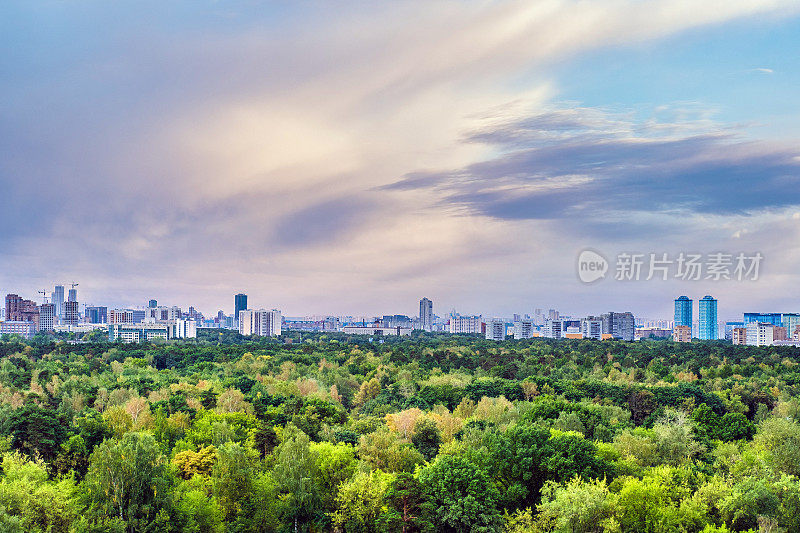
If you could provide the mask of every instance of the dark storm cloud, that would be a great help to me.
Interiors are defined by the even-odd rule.
[[[501,153],[497,157],[450,172],[416,172],[386,188],[392,190],[432,190],[440,194],[443,203],[465,207],[476,213],[500,219],[560,219],[579,216],[593,216],[610,212],[647,212],[740,215],[800,204],[800,152],[741,141],[728,131],[675,135],[681,128],[689,130],[691,125],[643,125],[601,114],[596,110],[579,109],[538,115],[473,133],[466,140],[494,145]],[[661,135],[662,131],[670,131],[670,136]]]

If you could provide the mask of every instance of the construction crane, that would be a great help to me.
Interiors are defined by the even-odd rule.
[[[47,301],[49,297],[47,295],[47,291],[45,290],[39,290],[38,293],[43,295],[43,303],[46,304],[49,302]]]
[[[71,284],[71,288],[73,289],[78,286],[79,286],[79,284],[74,282]]]

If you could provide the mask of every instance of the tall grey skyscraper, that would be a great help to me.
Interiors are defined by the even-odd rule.
[[[235,295],[235,307],[234,320],[238,322],[239,318],[240,311],[248,309],[247,300],[247,294],[240,293]]]
[[[615,312],[610,312],[601,315],[602,329],[602,334],[611,334],[614,338],[629,341],[633,341],[635,336],[635,316],[630,312],[625,312],[621,313]]]
[[[699,325],[698,338],[702,340],[718,340],[717,307],[717,300],[709,295],[705,295],[699,302]]]
[[[419,318],[420,324],[420,329],[427,331],[432,331],[433,323],[433,301],[425,297],[420,300]]]
[[[52,294],[52,302],[55,307],[55,317],[59,319],[63,318],[64,314],[64,285],[56,285],[53,293]]]
[[[68,291],[68,297],[67,301],[70,302],[76,302],[78,301],[77,294],[77,290],[78,289],[72,288]]]

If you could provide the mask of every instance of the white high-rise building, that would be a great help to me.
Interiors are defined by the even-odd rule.
[[[54,330],[54,326],[56,325],[55,310],[54,304],[50,303],[44,303],[39,308],[39,331],[50,331]]]
[[[432,331],[433,327],[433,302],[426,297],[420,300],[419,321],[419,328],[425,331]]]
[[[263,309],[257,310],[248,310],[239,311],[239,332],[243,335],[270,336],[274,336],[281,335],[282,329],[282,316],[280,310],[273,309],[268,311]]]
[[[488,340],[503,341],[506,337],[506,325],[504,320],[497,318],[490,320],[486,325],[486,331],[485,338]]]
[[[747,345],[758,346],[769,346],[773,344],[774,340],[774,329],[773,324],[761,322],[751,322],[746,325],[746,333]]]
[[[603,325],[602,318],[591,316],[581,320],[581,333],[584,338],[596,339],[598,340],[602,339]]]
[[[169,335],[170,338],[196,338],[197,336],[196,322],[192,319],[187,320],[177,319],[169,324],[170,328]]]
[[[551,338],[559,339],[563,337],[566,333],[563,320],[555,319],[547,319],[545,322],[545,327],[544,329],[546,337]]]
[[[526,318],[525,319],[521,319],[514,322],[514,339],[533,338],[534,329],[533,320]]]
[[[482,333],[482,327],[483,321],[481,315],[471,316],[463,316],[455,314],[450,317],[450,334],[467,333],[473,334],[478,333]]]

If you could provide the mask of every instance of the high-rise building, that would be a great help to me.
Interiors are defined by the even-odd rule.
[[[247,302],[247,294],[240,293],[235,295],[235,309],[234,314],[235,320],[239,321],[240,311],[248,309]]]
[[[452,334],[471,334],[482,333],[482,327],[483,321],[482,316],[478,315],[474,316],[462,316],[454,313],[450,318],[449,331]]]
[[[433,327],[433,302],[425,296],[424,298],[420,300],[419,318],[420,322],[420,329],[427,331],[431,331]]]
[[[486,331],[485,338],[488,340],[503,341],[506,337],[506,325],[504,320],[498,318],[494,318],[486,324]]]
[[[64,304],[65,300],[64,295],[64,285],[56,285],[53,293],[52,294],[52,303],[54,304],[56,316],[58,320],[62,319],[64,314]]]
[[[760,322],[751,322],[746,324],[746,335],[747,345],[756,346],[768,346],[772,345],[774,340],[773,331],[774,325],[770,323]]]
[[[150,299],[148,303],[148,308],[154,308],[158,307],[158,304],[156,299]]]
[[[706,295],[698,302],[699,310],[699,325],[698,338],[702,340],[718,340],[717,300],[710,295]]]
[[[39,331],[39,324],[40,314],[38,306],[36,302],[22,298],[16,294],[7,294],[5,301],[5,317],[6,321],[19,322],[29,322],[34,324],[34,332]]]
[[[609,312],[600,316],[603,326],[602,334],[609,334],[614,338],[629,341],[633,341],[635,337],[635,320],[634,315],[630,312],[616,313],[618,312]]]
[[[177,319],[169,324],[168,333],[169,331],[169,338],[196,338],[196,321],[193,319],[186,320],[182,319]]]
[[[782,326],[787,328],[787,332],[790,337],[800,324],[800,314],[794,313],[784,313],[783,315]]]
[[[18,312],[20,307],[23,300],[19,295],[15,294],[7,294],[5,301],[5,321],[11,321],[16,314]],[[13,319],[15,321],[18,319]]]
[[[520,318],[514,322],[514,339],[523,339],[530,338],[534,337],[534,328],[532,319],[528,318]]]
[[[95,324],[102,324],[107,323],[108,319],[108,308],[104,306],[87,306],[85,310],[85,316],[88,323]]]
[[[39,308],[39,331],[50,331],[54,330],[55,322],[55,306],[51,303],[44,303]]]
[[[581,320],[581,329],[582,337],[592,339],[601,340],[603,331],[603,322],[600,317],[590,316]]]
[[[78,290],[73,287],[68,292],[68,296],[67,301],[70,302],[77,302],[78,300],[77,295],[77,291]]]
[[[687,326],[692,327],[692,315],[693,301],[686,296],[681,296],[674,300],[674,326]]]
[[[551,319],[549,318],[545,320],[544,331],[544,335],[549,338],[559,339],[563,338],[566,333],[567,326],[564,324],[565,320],[555,319]]]
[[[64,325],[76,325],[80,322],[79,303],[71,300],[64,303],[64,317],[62,321]]]
[[[239,314],[239,332],[243,335],[270,336],[274,336],[281,335],[282,329],[282,316],[280,310],[261,310],[241,310]]]

